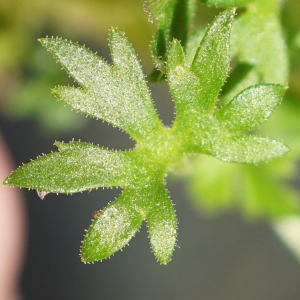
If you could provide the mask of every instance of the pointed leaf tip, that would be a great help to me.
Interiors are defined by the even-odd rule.
[[[123,191],[122,195],[108,206],[96,216],[96,218],[88,230],[84,239],[81,251],[81,258],[83,262],[91,262],[100,261],[109,257],[116,252],[126,246],[139,229],[143,221],[143,217],[133,206],[133,200],[135,196],[135,192],[127,189]]]
[[[177,223],[176,214],[173,206],[164,187],[162,186],[156,190],[155,203],[152,208],[150,212],[147,216],[147,225],[148,225],[150,241],[153,252],[155,256],[161,263],[165,265],[171,260],[174,249],[176,243],[177,233]]]
[[[216,102],[220,91],[228,74],[230,66],[230,37],[231,27],[235,14],[236,8],[230,8],[219,14],[214,21],[209,27],[203,39],[200,44],[193,61],[190,69],[199,79],[200,84],[199,89],[199,103],[203,109],[210,111],[214,108]]]
[[[144,9],[147,14],[149,23],[150,22],[153,22],[159,16],[163,10],[165,6],[169,0],[143,0],[144,4]]]
[[[91,144],[80,142],[63,143],[55,142],[56,146],[59,148],[60,152],[54,152],[40,157],[35,160],[23,165],[16,170],[5,180],[5,184],[15,186],[40,190],[45,192],[66,193],[71,193],[78,192],[100,187],[124,186],[130,176],[131,164],[131,160],[128,153],[107,150]]]
[[[287,86],[283,86],[278,84],[257,84],[246,89],[233,98],[227,105],[215,113],[217,117],[223,124],[227,131],[235,132],[243,130],[250,130],[259,127],[263,122],[267,120],[274,110],[280,103],[286,90]]]

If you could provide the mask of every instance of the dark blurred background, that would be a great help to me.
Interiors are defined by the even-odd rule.
[[[278,237],[268,222],[263,220],[247,221],[237,212],[226,212],[212,216],[208,216],[196,209],[186,188],[185,179],[168,176],[168,187],[178,215],[179,225],[178,246],[170,263],[166,266],[160,266],[151,252],[145,226],[122,252],[116,253],[111,259],[92,265],[84,265],[79,259],[79,250],[85,229],[89,227],[94,211],[101,209],[119,194],[120,190],[99,190],[70,196],[49,194],[42,202],[34,191],[24,191],[28,224],[27,248],[20,284],[21,294],[24,300],[131,299],[152,299],[267,300],[300,300],[300,264],[297,258]],[[156,25],[148,23],[140,0],[113,0],[107,1],[83,0],[62,0],[58,1],[34,0],[0,0],[0,128],[16,165],[27,162],[32,158],[55,149],[53,145],[54,140],[81,140],[116,149],[128,149],[135,146],[126,134],[100,121],[91,120],[68,110],[51,95],[50,89],[56,85],[74,84],[36,40],[42,36],[61,36],[88,46],[110,62],[107,40],[108,29],[114,25],[125,32],[142,61],[145,73],[149,74],[152,69],[151,57],[148,45]],[[166,83],[150,84],[157,111],[166,125],[172,125],[174,107]],[[297,19],[300,9],[298,0],[286,1],[282,17],[288,43],[300,43],[300,26]],[[218,10],[199,4],[197,26],[207,26]],[[299,50],[295,50],[292,62],[293,79],[296,83],[299,70]],[[299,178],[299,172],[292,183],[296,188]],[[218,194],[218,185],[214,191]]]

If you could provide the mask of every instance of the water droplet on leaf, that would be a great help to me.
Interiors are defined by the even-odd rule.
[[[42,201],[48,193],[48,192],[37,190],[36,189],[37,194]]]

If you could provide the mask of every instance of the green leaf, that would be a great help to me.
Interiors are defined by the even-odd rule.
[[[89,144],[79,142],[63,143],[55,143],[60,151],[43,156],[19,168],[6,179],[4,184],[37,189],[41,199],[49,192],[70,193],[99,187],[122,186],[124,190],[120,197],[106,208],[96,217],[86,235],[82,248],[82,261],[89,262],[105,259],[126,245],[140,227],[143,220],[147,220],[151,245],[156,258],[163,264],[167,264],[171,258],[176,241],[176,231],[177,223],[174,209],[163,184],[168,170],[175,167],[186,155],[199,153],[207,154],[228,162],[255,163],[264,162],[283,154],[289,150],[281,142],[256,136],[247,136],[232,132],[256,127],[267,119],[281,99],[284,89],[278,85],[257,85],[245,90],[234,98],[229,104],[218,110],[216,104],[219,92],[223,85],[229,69],[229,33],[235,9],[228,9],[219,15],[208,29],[196,52],[192,64],[188,63],[181,43],[174,38],[170,44],[167,54],[166,74],[176,106],[176,118],[172,128],[163,127],[155,111],[140,65],[132,48],[122,33],[113,29],[110,34],[110,45],[114,66],[109,65],[90,51],[79,45],[57,39],[45,39],[41,41],[54,55],[83,88],[59,87],[53,90],[56,96],[73,108],[94,117],[102,119],[128,132],[137,142],[135,149],[128,151],[111,151]]]
[[[192,114],[196,118],[205,111],[211,111],[214,107],[220,90],[227,76],[229,68],[229,37],[231,24],[236,9],[228,9],[219,15],[208,29],[196,53],[190,68],[186,64],[182,48],[179,42],[175,41],[171,43],[168,52],[166,68],[170,87],[176,107],[176,119],[175,123],[184,124],[186,119],[190,122],[195,122]]]
[[[237,204],[235,200],[234,196],[240,196],[240,193],[234,191],[236,187],[242,186],[240,171],[240,165],[231,163],[232,164],[225,163],[213,157],[209,156],[198,155],[198,156],[191,157],[186,166],[189,171],[185,172],[189,174],[188,183],[189,191],[192,197],[191,198],[194,204],[198,207],[200,212],[208,214],[214,214],[235,209]]]
[[[275,219],[283,216],[299,214],[299,195],[291,187],[285,186],[276,182],[271,182],[268,176],[258,168],[247,166],[244,176],[244,186],[245,190],[244,197],[245,201],[244,212],[247,216],[252,217],[265,216],[270,219]]]
[[[101,187],[124,186],[130,179],[130,175],[132,166],[130,156],[125,152],[106,150],[97,146],[80,142],[72,142],[67,144],[56,142],[56,144],[61,151],[48,154],[40,157],[33,161],[22,166],[12,173],[9,177],[5,179],[4,184],[33,189],[45,192],[62,193],[73,193]]]
[[[188,37],[188,35],[191,24],[191,17],[194,13],[196,1],[194,0],[170,0],[166,6],[162,15],[159,22],[159,26],[157,31],[151,43],[151,50],[156,67],[158,69],[164,74],[165,72],[165,66],[166,54],[169,43],[171,41],[175,38],[180,41],[181,45],[185,47]]]
[[[258,75],[254,66],[246,63],[238,63],[235,67],[231,72],[227,81],[222,90],[220,97],[220,101],[223,105],[224,104],[231,100],[236,95],[250,86],[257,84],[260,80],[260,76]]]
[[[234,136],[232,137],[224,137],[214,143],[211,150],[209,150],[209,154],[221,160],[226,162],[247,163],[256,163],[266,162],[270,160],[283,155],[290,150],[282,143],[278,141],[260,137],[254,136]]]
[[[208,29],[205,36],[200,45],[191,66],[191,71],[195,73],[198,78],[201,85],[198,103],[200,104],[201,109],[210,110],[214,108],[215,104],[221,88],[223,86],[229,70],[230,57],[229,48],[229,42],[230,30],[233,19],[235,13],[235,9],[228,9],[219,15]]]
[[[110,46],[114,67],[110,66],[100,58],[89,50],[84,47],[78,45],[61,39],[41,39],[40,41],[58,60],[75,80],[79,82],[84,89],[80,89],[68,87],[58,87],[53,90],[54,95],[69,106],[76,110],[96,118],[104,120],[124,130],[137,140],[147,137],[154,130],[162,126],[155,111],[148,87],[147,86],[138,60],[131,46],[123,34],[112,28],[110,34]]]
[[[170,260],[172,256],[176,242],[177,232],[176,234],[177,224],[176,215],[171,201],[168,196],[164,186],[162,186],[156,190],[156,195],[153,195],[155,203],[152,208],[150,212],[147,216],[147,222],[149,230],[149,234],[151,245],[153,252],[158,260],[163,264],[167,264]]]
[[[239,17],[233,25],[231,39],[232,56],[238,56],[239,61],[245,63],[254,64],[257,73],[265,83],[276,83],[285,84],[288,82],[289,66],[287,52],[280,23],[279,10],[279,4],[275,1],[259,1],[254,4],[254,8],[250,9]]]
[[[188,162],[191,169],[189,180],[189,184],[192,194],[192,200],[195,206],[199,208],[200,212],[206,212],[214,214],[226,211],[241,212],[246,218],[251,219],[266,218],[270,220],[275,220],[279,217],[299,214],[300,210],[299,200],[299,193],[289,185],[284,184],[287,178],[285,171],[289,174],[293,173],[294,164],[290,164],[287,157],[282,158],[267,164],[258,166],[235,164],[227,164],[208,156],[199,156]],[[273,170],[280,171],[279,175]],[[217,193],[215,188],[218,187]],[[287,171],[282,170],[287,168]]]
[[[170,0],[144,0],[144,8],[148,15],[148,18],[149,22],[153,22],[162,12],[165,6]]]
[[[200,43],[204,37],[206,32],[205,28],[201,28],[188,35],[188,37],[185,49],[186,57],[186,62],[189,67],[190,67],[192,63],[199,46]]]
[[[185,62],[185,57],[183,49],[179,41],[173,40],[170,44],[168,51],[166,69],[168,81],[173,98],[176,108],[176,122],[180,124],[185,125],[183,122],[191,117],[191,112],[200,110],[198,102],[201,91],[201,85],[198,77],[194,73],[190,71]],[[187,85],[189,87],[187,90]]]
[[[81,251],[81,258],[83,262],[93,262],[105,259],[124,247],[140,228],[143,220],[143,215],[136,210],[134,206],[135,195],[135,191],[130,189],[125,189],[120,197],[109,205],[103,210],[99,214],[93,222],[86,234],[84,240]]]
[[[223,108],[217,111],[216,115],[221,122],[226,126],[228,131],[233,132],[244,130],[250,130],[259,126],[262,122],[266,121],[273,111],[279,104],[284,94],[286,88],[280,85],[264,84],[266,85],[257,85],[250,87],[243,91],[234,98]]]
[[[281,1],[232,0],[202,0],[202,2],[212,5],[219,6],[246,6],[246,12],[241,14],[234,23],[232,28],[231,41],[232,57],[237,56],[240,63],[250,64],[254,66],[259,80],[251,84],[257,83],[262,80],[267,83],[275,83],[286,84],[288,81],[289,67],[287,51],[283,35],[283,31],[281,27],[280,10]]]

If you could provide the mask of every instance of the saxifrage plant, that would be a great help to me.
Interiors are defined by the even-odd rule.
[[[228,75],[230,64],[229,40],[235,9],[231,8],[221,13],[209,27],[196,50],[192,60],[187,60],[180,41],[173,39],[169,44],[163,56],[157,57],[163,62],[159,70],[162,76],[166,77],[176,106],[176,118],[171,128],[164,127],[156,114],[144,76],[134,51],[123,34],[116,29],[111,29],[109,38],[113,65],[111,66],[86,48],[62,39],[47,38],[39,40],[79,84],[82,88],[68,87],[57,87],[52,90],[56,98],[72,108],[89,116],[103,120],[127,132],[136,142],[136,148],[129,151],[112,151],[91,144],[73,141],[69,143],[56,142],[59,152],[44,155],[14,171],[4,182],[5,185],[36,189],[42,199],[48,193],[65,193],[69,194],[101,187],[123,187],[123,192],[118,198],[97,214],[86,234],[81,251],[82,262],[92,262],[105,259],[126,245],[139,229],[143,221],[147,220],[151,245],[156,258],[163,264],[167,264],[171,258],[176,242],[176,233],[177,223],[174,209],[165,187],[165,174],[177,165],[186,155],[207,154],[226,162],[247,163],[255,163],[266,162],[287,152],[288,148],[279,141],[250,134],[245,132],[256,128],[269,117],[283,97],[286,87],[278,84],[257,84],[247,88],[235,96],[232,100],[222,107],[217,102],[219,93]]]

